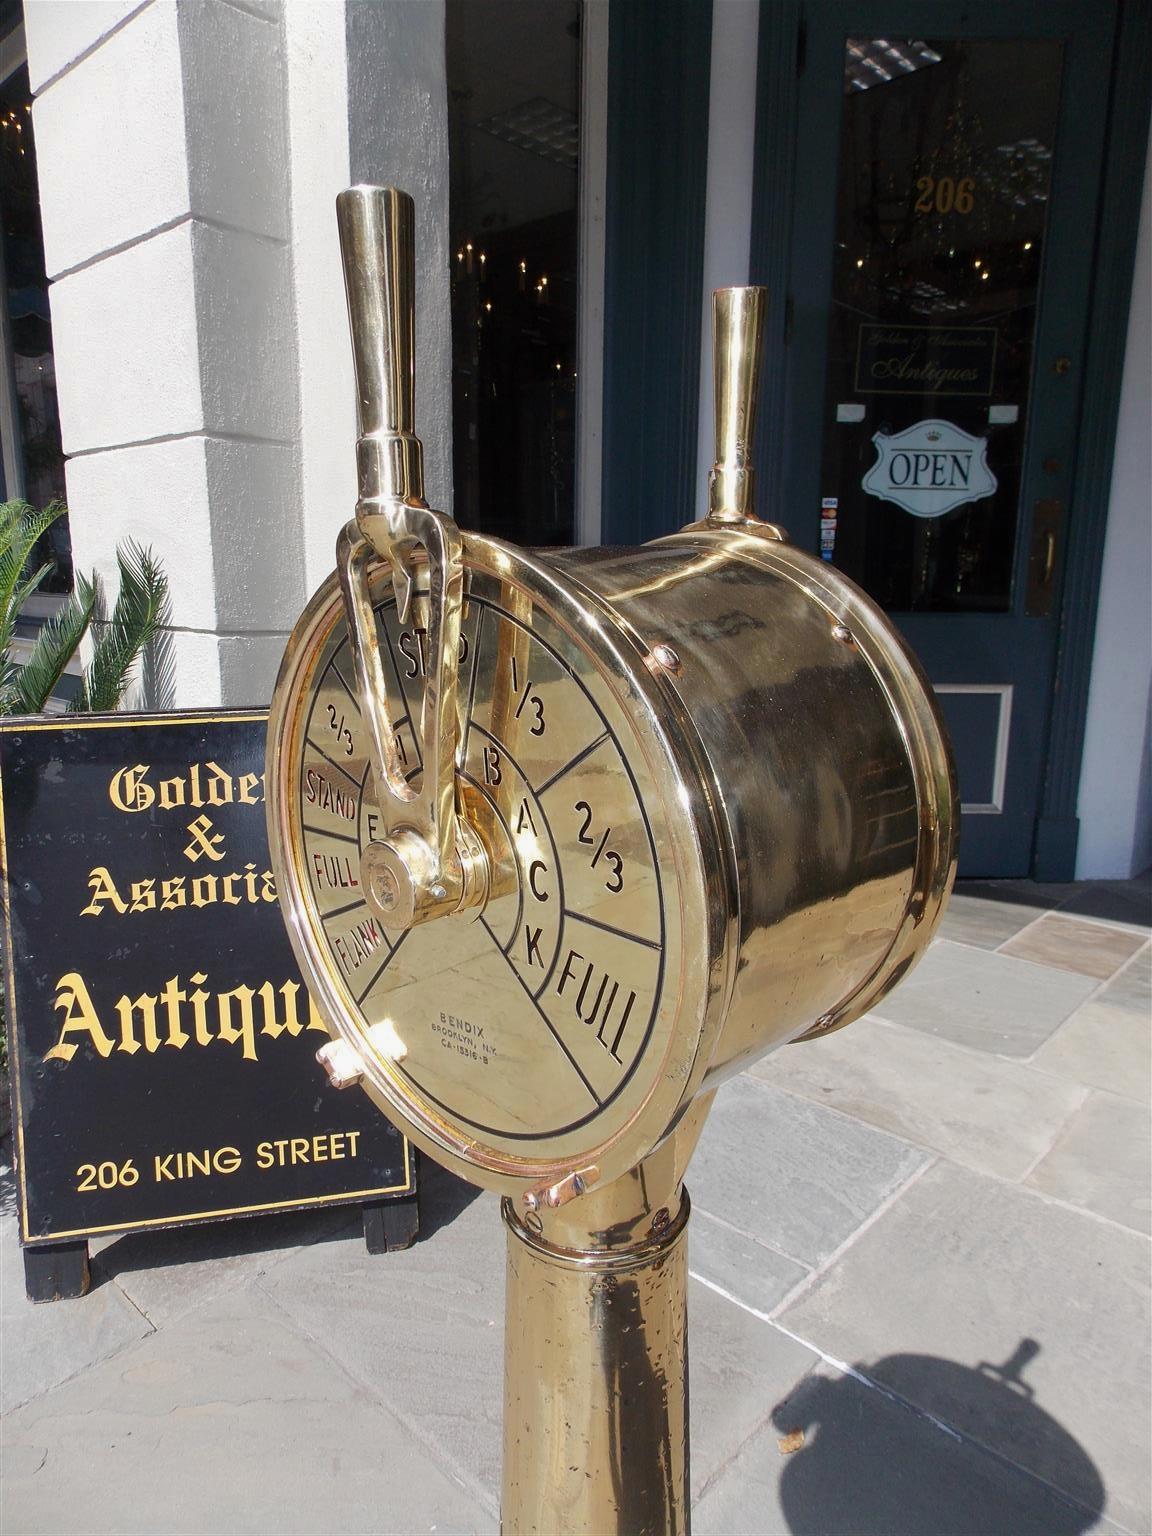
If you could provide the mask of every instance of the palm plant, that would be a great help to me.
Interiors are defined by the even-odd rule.
[[[71,712],[109,712],[119,707],[137,659],[143,656],[144,685],[167,687],[164,674],[171,662],[160,643],[169,615],[167,580],[152,552],[130,541],[118,548],[119,590],[110,616],[107,612],[99,578],[76,575],[75,592],[53,619],[43,625],[22,664],[11,654],[22,604],[36,591],[51,569],[51,562],[33,566],[34,549],[41,536],[66,510],[60,501],[38,510],[22,500],[0,503],[0,716],[41,713],[90,625],[97,625],[91,660],[82,675],[79,690],[66,707]],[[7,1071],[7,1043],[2,990],[0,994],[0,1078]]]
[[[168,582],[153,553],[130,541],[118,548],[119,588],[111,613],[107,614],[99,578],[77,575],[75,594],[39,632],[22,664],[11,654],[21,607],[49,573],[50,562],[34,568],[32,557],[38,539],[66,510],[58,501],[38,511],[23,500],[0,503],[0,716],[41,713],[93,620],[96,626],[91,660],[83,672],[79,689],[67,707],[70,712],[113,711],[119,706],[137,659],[152,648],[168,618]]]

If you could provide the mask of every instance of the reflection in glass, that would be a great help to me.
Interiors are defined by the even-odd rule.
[[[21,66],[0,85],[0,215],[3,227],[3,297],[8,311],[4,335],[9,355],[1,360],[16,396],[0,427],[13,438],[5,458],[20,465],[24,486],[3,487],[6,498],[21,492],[37,508],[65,496],[64,466],[56,392],[53,351],[31,112],[31,97],[26,66]],[[42,586],[48,590],[71,590],[71,562],[66,520],[60,519],[39,543],[33,561],[55,560],[56,567]]]
[[[822,480],[821,551],[891,610],[1004,611],[1010,602],[1035,324],[1047,214],[1051,158],[1059,98],[1062,45],[1057,39],[985,41],[848,39],[846,50]]]
[[[449,99],[455,517],[465,526],[534,545],[572,544],[574,531],[580,0],[448,0],[446,26]]]

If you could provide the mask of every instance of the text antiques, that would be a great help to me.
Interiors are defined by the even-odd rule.
[[[415,1193],[409,1145],[365,1101],[317,1085],[313,1057],[328,1035],[299,976],[280,916],[267,850],[263,778],[264,714],[17,721],[0,733],[0,833],[7,884],[5,959],[21,1228],[26,1251],[100,1233],[335,1202],[374,1202]],[[365,931],[341,936],[349,958],[368,963],[382,936]],[[416,1210],[411,1200],[403,1213],[411,1234]],[[400,1236],[393,1207],[387,1225],[393,1240]]]

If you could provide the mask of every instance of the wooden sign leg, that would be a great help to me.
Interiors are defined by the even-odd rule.
[[[414,1194],[366,1204],[362,1206],[364,1238],[367,1250],[372,1255],[410,1247],[419,1232],[419,1194]]]
[[[88,1292],[90,1284],[89,1253],[87,1240],[42,1245],[23,1249],[26,1295],[35,1304],[83,1296]]]

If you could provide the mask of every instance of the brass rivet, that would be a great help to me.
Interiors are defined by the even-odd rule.
[[[681,675],[683,670],[681,661],[676,651],[669,645],[665,643],[659,643],[653,647],[647,660],[650,669],[654,672],[658,670],[677,676]]]
[[[832,638],[838,642],[851,645],[853,638],[852,634],[848,627],[843,624],[836,624],[832,629]]]

